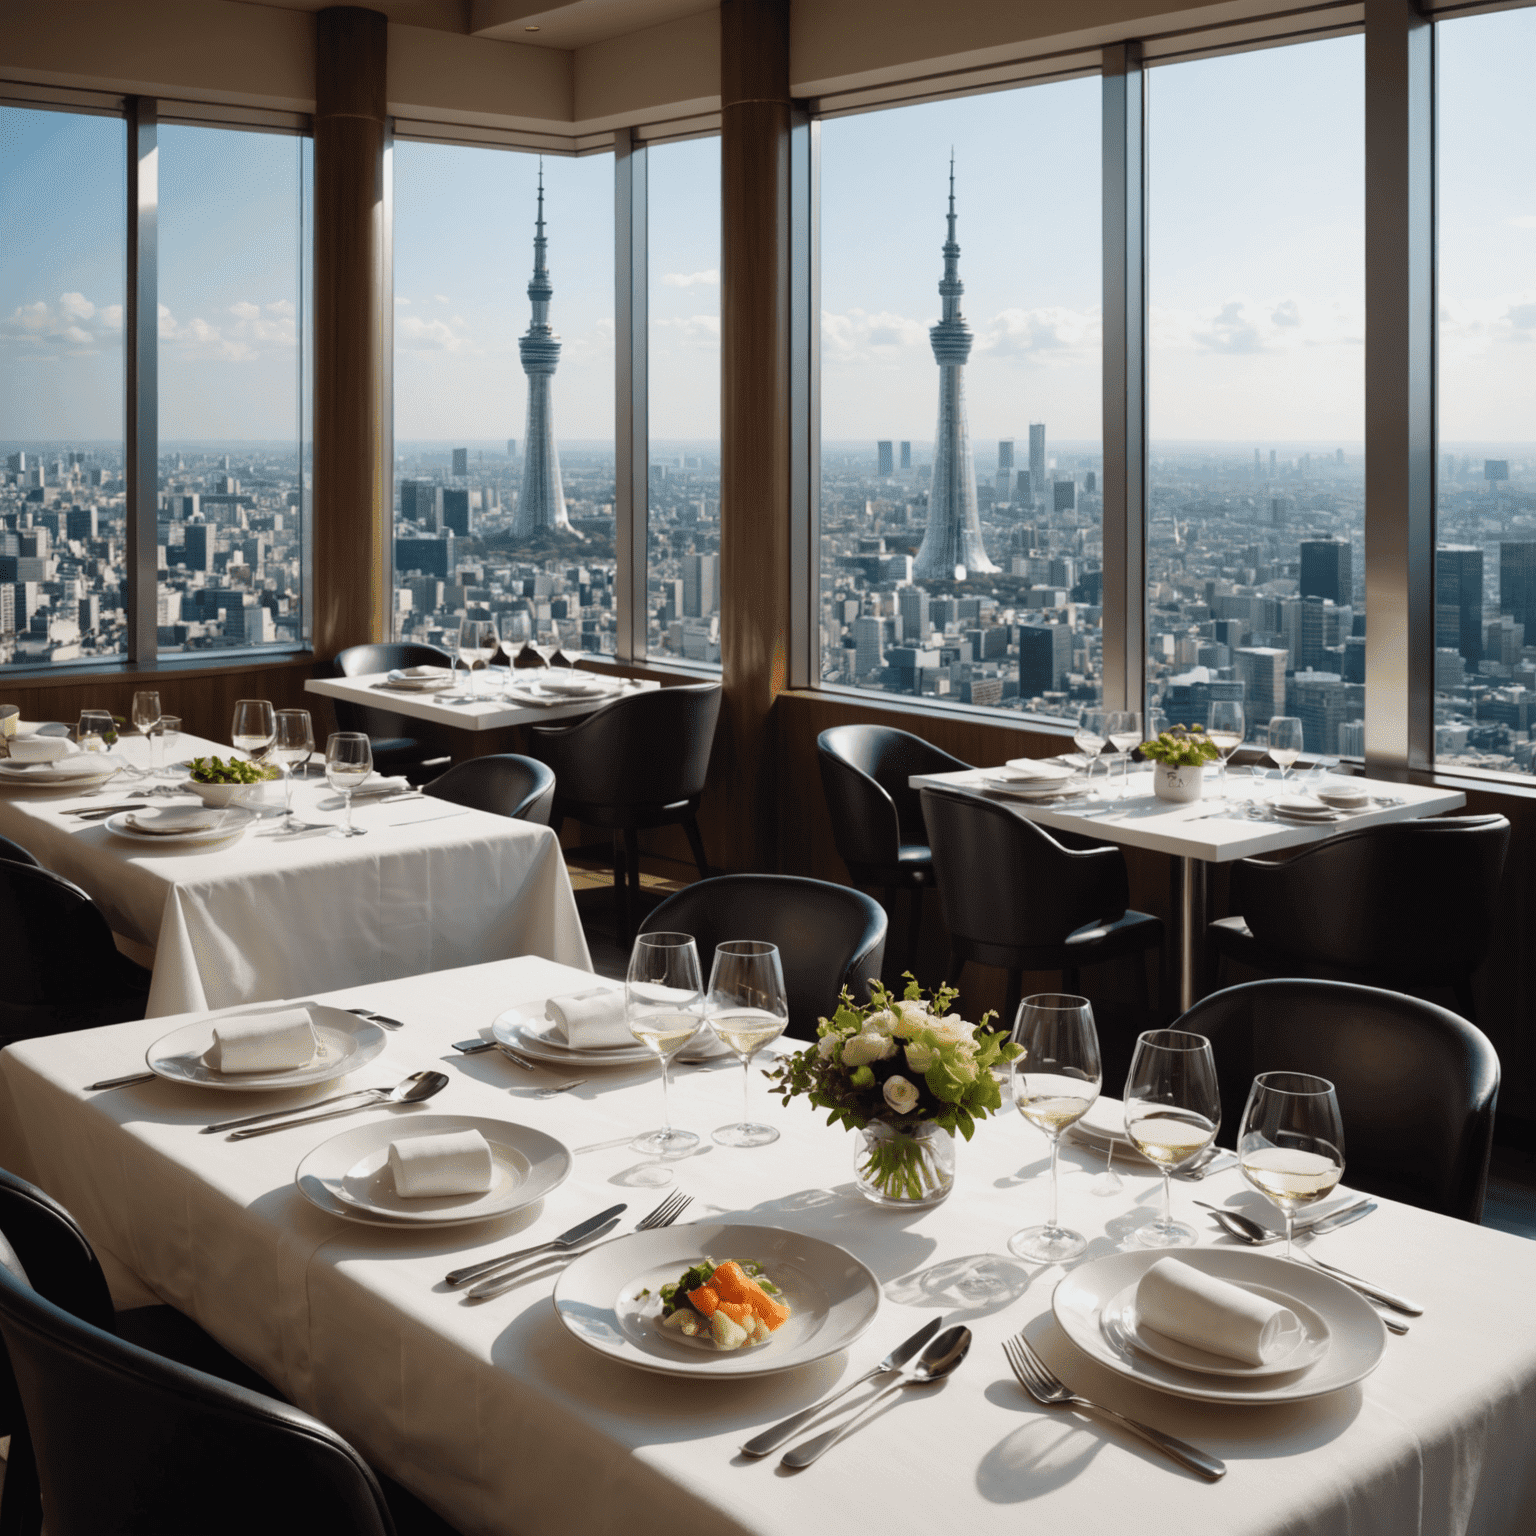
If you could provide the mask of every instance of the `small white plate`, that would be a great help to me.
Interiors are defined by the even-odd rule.
[[[1139,1250],[1110,1254],[1077,1267],[1062,1278],[1052,1296],[1055,1319],[1077,1348],[1118,1375],[1181,1398],[1231,1404],[1265,1404],[1304,1400],[1349,1386],[1373,1372],[1385,1348],[1386,1328],[1370,1303],[1331,1276],[1302,1264],[1242,1249],[1189,1248],[1178,1250],[1178,1258],[1208,1274],[1246,1286],[1261,1287],[1294,1308],[1298,1303],[1316,1313],[1330,1332],[1330,1346],[1320,1360],[1299,1371],[1253,1379],[1207,1375],[1145,1356],[1128,1336],[1105,1324],[1104,1313],[1128,1286],[1134,1286],[1149,1267],[1167,1254],[1161,1250]]]
[[[990,793],[1028,801],[1049,801],[1080,798],[1089,794],[1090,788],[1085,780],[1068,781],[1064,780],[1054,784],[1039,781],[990,778],[984,779],[984,787]]]
[[[568,1266],[556,1282],[553,1301],[563,1326],[587,1348],[647,1371],[679,1377],[740,1379],[775,1374],[831,1355],[853,1344],[873,1322],[882,1299],[878,1280],[865,1265],[841,1248],[824,1240],[777,1228],[701,1222],[632,1234],[589,1251]],[[756,1261],[780,1288],[792,1316],[760,1347],[725,1352],[701,1348],[696,1342],[662,1327],[660,1289],[706,1255],[716,1260]]]
[[[623,681],[581,679],[570,681],[541,678],[537,681],[518,685],[528,691],[549,696],[577,700],[601,697],[622,691]]]
[[[360,1068],[384,1051],[385,1031],[379,1026],[345,1011],[319,1004],[279,1003],[227,1010],[219,1017],[235,1017],[307,1006],[314,1024],[319,1048],[315,1060],[304,1067],[277,1072],[228,1074],[211,1069],[200,1059],[213,1043],[213,1018],[182,1026],[156,1041],[146,1052],[146,1066],[158,1076],[174,1081],[229,1091],[260,1091],[298,1088],[331,1082]]]
[[[489,1219],[509,1213],[544,1197],[568,1178],[573,1164],[571,1151],[557,1139],[530,1127],[489,1118],[421,1113],[396,1114],[358,1125],[324,1142],[303,1159],[294,1177],[301,1194],[326,1211],[368,1224],[450,1225]],[[482,1194],[405,1199],[396,1194],[388,1162],[389,1145],[394,1141],[476,1129],[490,1145],[493,1163],[493,1188]],[[328,1199],[315,1198],[321,1190]]]
[[[129,819],[136,812],[124,812],[110,818],[104,823],[110,832],[127,840],[143,845],[178,847],[208,845],[224,842],[241,836],[249,825],[258,819],[254,813],[237,805],[222,810],[223,821],[216,827],[205,831],[192,831],[181,833],[150,833],[139,831],[129,824]]]
[[[544,1017],[542,1004],[532,1004],[506,1010],[493,1021],[492,1034],[495,1039],[536,1060],[564,1066],[581,1065],[631,1065],[657,1062],[655,1053],[637,1042],[633,1045],[582,1049],[571,1048],[549,1033],[554,1027]]]
[[[1101,1325],[1112,1342],[1118,1337],[1128,1338],[1139,1350],[1157,1360],[1201,1374],[1252,1379],[1299,1371],[1317,1362],[1328,1350],[1330,1332],[1322,1316],[1293,1297],[1261,1284],[1245,1283],[1243,1289],[1290,1309],[1297,1321],[1280,1332],[1275,1356],[1261,1365],[1252,1365],[1181,1342],[1142,1323],[1136,1305],[1137,1283],[1130,1283],[1104,1306]]]
[[[80,753],[71,755],[66,761],[82,765],[72,769],[60,769],[56,763],[21,764],[8,759],[0,760],[0,782],[24,787],[81,789],[100,785],[128,767],[125,757],[111,753]]]

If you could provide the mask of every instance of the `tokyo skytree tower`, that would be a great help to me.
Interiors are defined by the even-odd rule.
[[[518,340],[521,359],[528,383],[523,487],[513,526],[513,535],[526,536],[548,529],[573,533],[567,513],[554,434],[551,389],[562,345],[549,324],[548,313],[553,291],[547,267],[541,163],[538,184],[538,207],[534,245],[534,272],[527,291],[533,308],[529,330]]]
[[[985,552],[980,528],[975,478],[964,400],[964,369],[971,351],[972,333],[960,312],[960,298],[964,290],[958,272],[959,247],[956,234],[953,154],[951,159],[947,241],[944,246],[944,275],[938,287],[943,301],[942,319],[930,331],[931,346],[940,370],[940,394],[927,530],[915,561],[914,577],[925,579],[964,579],[964,574],[999,570]]]

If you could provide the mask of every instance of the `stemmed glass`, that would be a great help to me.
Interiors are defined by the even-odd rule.
[[[1321,1077],[1286,1071],[1263,1073],[1254,1080],[1239,1128],[1237,1149],[1241,1171],[1248,1183],[1278,1207],[1285,1219],[1287,1259],[1292,1256],[1293,1220],[1298,1209],[1327,1197],[1338,1183],[1344,1170],[1344,1135],[1334,1085]]]
[[[764,1146],[780,1138],[777,1128],[750,1121],[750,1062],[756,1052],[783,1032],[788,1022],[788,1004],[778,948],[764,941],[734,940],[721,943],[715,951],[706,1004],[706,1017],[716,1036],[736,1054],[743,1065],[743,1122],[714,1130],[713,1141],[734,1148]]]
[[[1116,756],[1123,762],[1122,795],[1128,794],[1130,752],[1143,741],[1141,713],[1134,711],[1115,711],[1106,713],[1105,728],[1110,744],[1114,747]]]
[[[155,761],[155,729],[159,724],[162,712],[158,691],[140,691],[133,693],[131,715],[134,724],[146,739],[148,756],[148,771],[153,777],[158,767]]]
[[[1269,737],[1268,754],[1280,769],[1283,783],[1290,768],[1301,754],[1304,745],[1302,720],[1295,717],[1273,717],[1269,724]]]
[[[1160,1170],[1164,1179],[1161,1216],[1137,1229],[1132,1238],[1140,1247],[1156,1248],[1194,1245],[1198,1237],[1192,1227],[1174,1222],[1171,1211],[1171,1173],[1194,1163],[1213,1142],[1220,1123],[1220,1098],[1210,1041],[1197,1034],[1172,1029],[1144,1032],[1138,1039],[1123,1097],[1126,1134],[1134,1147]]]
[[[560,647],[559,627],[556,621],[551,619],[539,622],[535,638],[530,643],[530,647],[542,662],[547,672],[552,669],[552,657]]]
[[[80,714],[76,732],[76,741],[82,751],[108,751],[116,739],[115,723],[110,713],[105,711],[87,710]]]
[[[1233,701],[1216,701],[1209,704],[1206,724],[1208,737],[1221,752],[1221,793],[1224,800],[1228,797],[1227,772],[1230,755],[1242,744],[1246,731],[1246,724],[1243,704]]]
[[[286,709],[276,712],[276,727],[273,754],[283,768],[285,784],[285,818],[292,818],[293,769],[299,764],[307,761],[315,749],[311,717],[307,710]]]
[[[231,734],[231,743],[238,750],[243,751],[253,762],[263,756],[271,746],[276,734],[275,712],[269,700],[247,700],[236,701]]]
[[[496,654],[499,643],[494,619],[466,619],[461,622],[458,640],[458,658],[469,672],[469,694],[472,701],[477,699],[479,690],[475,679],[474,664],[478,661],[487,666]]]
[[[1088,759],[1086,778],[1091,781],[1095,764],[1107,743],[1107,713],[1102,710],[1083,710],[1080,715],[1078,725],[1073,738],[1078,751]]]
[[[700,1141],[695,1133],[674,1129],[670,1124],[669,1065],[679,1049],[696,1033],[704,1018],[704,996],[698,952],[692,935],[656,931],[636,938],[626,978],[626,1024],[635,1038],[658,1056],[661,1066],[664,1105],[663,1126],[630,1142],[634,1150],[662,1158],[692,1149]]]
[[[349,837],[365,834],[366,829],[355,828],[352,822],[353,792],[368,779],[372,771],[371,743],[367,735],[360,733],[335,733],[329,737],[326,750],[326,778],[332,790],[343,795],[345,800],[345,822],[343,827],[333,829],[330,836]]]
[[[1061,1134],[1086,1113],[1100,1094],[1102,1071],[1092,1007],[1084,997],[1062,994],[1038,994],[1022,1000],[1011,1038],[1023,1051],[1012,1063],[1012,1095],[1020,1113],[1046,1135],[1051,1145],[1051,1204],[1048,1222],[1016,1231],[1007,1242],[1014,1255],[1046,1263],[1060,1263],[1082,1254],[1088,1242],[1083,1235],[1059,1226],[1058,1152]]]

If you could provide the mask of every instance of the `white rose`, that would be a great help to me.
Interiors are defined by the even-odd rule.
[[[856,1068],[895,1054],[897,1048],[893,1040],[879,1032],[862,1031],[845,1039],[841,1060],[845,1067]]]
[[[941,1019],[931,1019],[929,1025],[934,1038],[940,1044],[958,1045],[972,1043],[974,1036],[974,1026],[956,1015],[949,1015]]]
[[[831,1058],[834,1054],[840,1038],[837,1034],[828,1034],[820,1038],[817,1048],[819,1057],[824,1060]]]
[[[919,1075],[926,1073],[933,1064],[937,1053],[929,1046],[919,1041],[913,1041],[905,1047],[905,1057],[908,1068]]]
[[[919,1096],[919,1089],[905,1077],[894,1075],[885,1081],[883,1092],[885,1100],[892,1110],[899,1114],[909,1113],[917,1104]]]
[[[934,1021],[921,1002],[903,1000],[896,1005],[900,1020],[895,1025],[895,1032],[898,1037],[905,1039],[911,1039]]]
[[[895,1032],[898,1022],[896,1014],[889,1010],[882,1010],[870,1015],[864,1022],[862,1032],[879,1034],[888,1038]]]

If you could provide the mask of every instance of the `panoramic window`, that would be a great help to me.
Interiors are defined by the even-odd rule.
[[[543,159],[521,152],[403,142],[394,149],[395,403],[396,504],[394,623],[397,637],[453,648],[463,617],[493,617],[509,654],[529,642],[610,655],[615,647],[614,286],[613,163],[609,156]]]
[[[0,107],[0,601],[0,665],[33,665],[121,655],[125,648],[124,362],[125,124],[118,118]]]
[[[1101,84],[1094,78],[841,118],[821,126],[821,676],[829,684],[1069,718],[1102,697]]]
[[[1170,723],[1205,724],[1212,703],[1242,703],[1248,741],[1265,745],[1272,716],[1300,717],[1307,752],[1361,756],[1364,730],[1364,210],[1363,41],[1350,37],[1160,67],[1149,77],[1149,498],[1147,533],[1148,700]]]
[[[159,168],[158,282],[159,298],[158,645],[163,653],[302,643],[305,637],[304,574],[311,471],[308,398],[309,278],[308,207],[312,182],[312,141],[304,136],[171,125],[158,129]]]
[[[718,665],[720,660],[719,565],[720,531],[720,140],[711,138],[651,147],[647,152],[649,312],[648,400],[649,424],[646,641],[648,654]]]
[[[1536,449],[1532,429],[1536,387],[1532,353],[1536,335],[1536,169],[1529,152],[1521,65],[1536,45],[1536,12],[1521,10],[1444,22],[1437,27],[1438,59],[1439,440],[1436,508],[1434,680],[1436,757],[1439,763],[1526,774],[1533,772],[1532,728],[1536,725]]]

